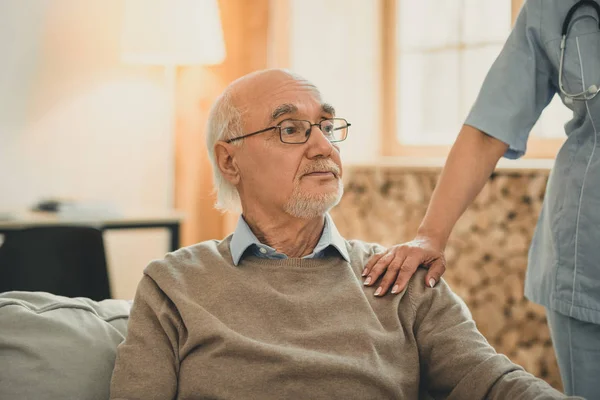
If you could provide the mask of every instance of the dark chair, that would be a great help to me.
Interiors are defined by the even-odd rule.
[[[106,258],[102,232],[95,228],[79,226],[62,226],[60,227],[39,227],[8,231],[4,233],[4,241],[0,246],[0,292],[11,291],[42,291],[69,297],[87,297],[96,301],[111,298]]]

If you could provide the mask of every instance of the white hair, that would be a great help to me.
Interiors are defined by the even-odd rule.
[[[242,135],[242,125],[241,112],[234,106],[230,90],[225,90],[216,100],[211,109],[209,114],[207,123],[206,142],[210,160],[213,171],[213,181],[214,189],[217,195],[216,208],[224,211],[241,212],[241,203],[237,188],[224,178],[217,164],[214,147],[217,141],[222,141],[237,137]],[[243,139],[231,143],[237,145],[242,145]]]

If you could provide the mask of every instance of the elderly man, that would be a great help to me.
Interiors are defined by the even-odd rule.
[[[208,241],[179,250],[148,266],[138,288],[130,318],[128,336],[119,348],[110,392],[113,399],[412,399],[432,397],[459,399],[544,399],[565,397],[495,352],[478,331],[466,308],[442,280],[433,290],[423,286],[424,271],[420,271],[400,295],[381,299],[374,297],[373,288],[361,285],[361,273],[370,256],[385,249],[375,245],[342,238],[327,213],[342,197],[342,167],[338,143],[346,138],[350,124],[336,116],[332,106],[322,101],[319,91],[307,81],[281,69],[253,73],[232,83],[215,103],[208,124],[208,148],[213,165],[219,208],[241,208],[242,214],[234,233],[221,241]]]

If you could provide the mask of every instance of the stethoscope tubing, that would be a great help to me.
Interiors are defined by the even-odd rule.
[[[587,101],[593,99],[600,91],[597,85],[592,85],[587,89],[579,93],[569,93],[564,87],[562,77],[563,77],[564,59],[566,48],[566,41],[568,33],[570,29],[570,24],[573,16],[577,9],[583,6],[589,5],[595,9],[598,18],[599,28],[600,30],[600,5],[592,0],[580,0],[570,8],[563,22],[561,33],[560,51],[559,70],[559,91],[565,96],[565,100],[570,100],[569,103],[574,100],[583,101]]]

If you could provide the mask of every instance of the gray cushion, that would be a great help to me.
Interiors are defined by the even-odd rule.
[[[109,398],[110,381],[114,365],[117,346],[124,340],[131,303],[124,300],[108,300],[97,302],[84,298],[68,298],[41,292],[7,292],[0,295],[0,399],[38,400],[49,399],[105,400]]]

